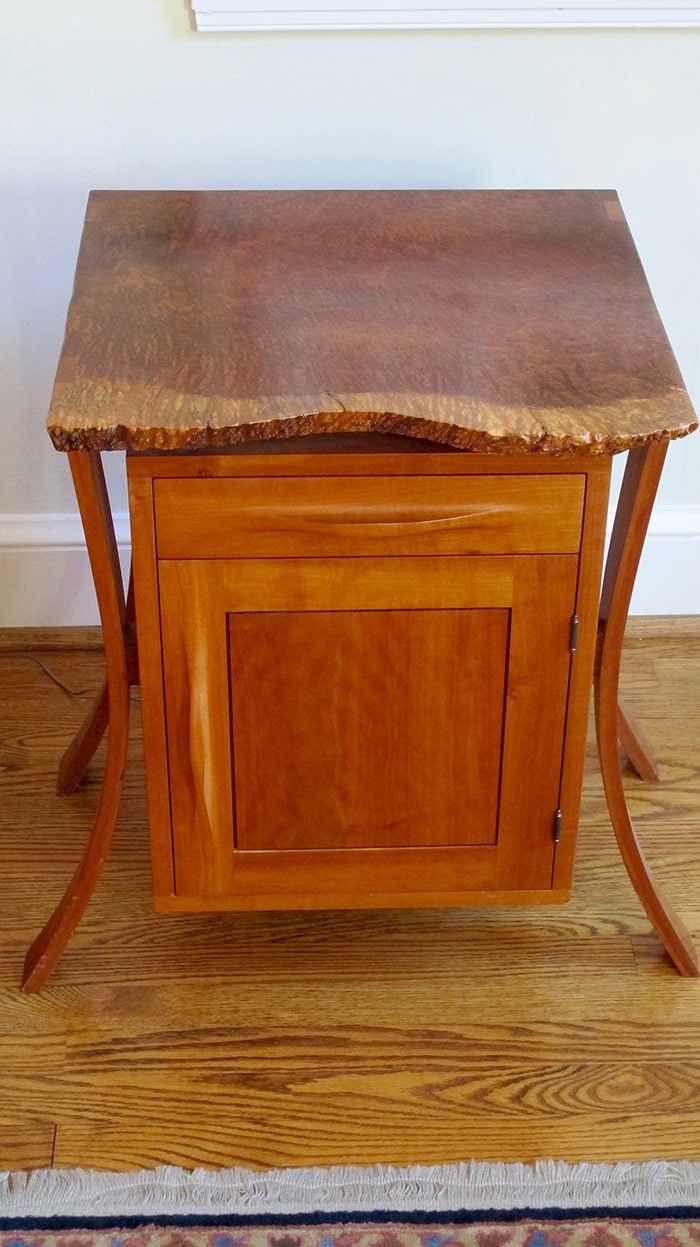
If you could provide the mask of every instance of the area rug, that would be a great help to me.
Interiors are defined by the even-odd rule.
[[[1,1247],[697,1247],[700,1225],[699,1220],[634,1218],[622,1220],[597,1217],[555,1222],[531,1218],[512,1224],[486,1220],[465,1227],[443,1221],[416,1226],[407,1221],[375,1223],[331,1223],[314,1226],[291,1224],[274,1227],[182,1226],[158,1226],[38,1230],[29,1228],[0,1233]]]
[[[470,1163],[429,1167],[346,1167],[274,1170],[258,1173],[243,1169],[188,1171],[170,1166],[125,1173],[52,1169],[0,1174],[0,1247],[700,1247],[700,1163],[658,1161],[648,1164],[572,1165],[543,1161],[533,1165]]]

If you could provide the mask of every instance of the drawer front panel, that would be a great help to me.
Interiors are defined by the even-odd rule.
[[[287,478],[162,479],[154,482],[158,558],[165,559],[247,558],[368,555],[576,553],[580,544],[586,476],[521,475],[510,476]]]

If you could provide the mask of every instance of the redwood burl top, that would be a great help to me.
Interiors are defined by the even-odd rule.
[[[183,449],[310,433],[378,431],[417,437],[461,448],[496,452],[611,453],[655,439],[681,437],[697,423],[614,192],[342,192],[98,192],[91,194],[48,426],[58,449]]]

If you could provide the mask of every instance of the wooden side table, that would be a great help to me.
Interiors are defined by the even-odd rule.
[[[130,684],[141,683],[156,907],[171,910],[541,903],[568,899],[572,877],[591,676],[602,773],[612,822],[626,868],[651,921],[681,974],[699,974],[691,937],[656,889],[627,812],[618,759],[618,738],[641,775],[654,778],[654,759],[618,702],[619,661],[631,591],[668,443],[697,425],[614,192],[102,192],[91,196],[48,425],[55,445],[69,455],[101,612],[107,671],[103,690],[60,766],[59,789],[74,791],[106,727],[109,745],[102,794],[88,845],[64,898],[27,954],[23,990],[38,990],[53,969],[89,900],[116,822],[126,756]],[[133,583],[123,591],[100,452],[127,448],[133,549]],[[601,594],[599,590],[611,458],[629,452]]]

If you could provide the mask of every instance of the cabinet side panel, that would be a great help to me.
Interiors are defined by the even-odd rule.
[[[593,669],[597,637],[602,563],[609,490],[611,460],[607,458],[598,462],[588,474],[576,609],[579,620],[578,640],[575,653],[572,658],[566,733],[562,773],[560,805],[562,810],[561,840],[557,847],[553,875],[553,888],[570,888],[573,874],[582,780],[589,725],[589,709],[591,698]]]
[[[152,480],[145,476],[133,476],[129,471],[129,495],[132,538],[132,562],[134,582],[145,763],[146,769],[149,827],[154,893],[156,897],[173,895],[174,889],[168,760],[165,719],[158,583],[158,568],[156,559]]]

